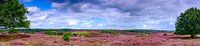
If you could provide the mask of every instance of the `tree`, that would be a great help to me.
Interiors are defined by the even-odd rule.
[[[193,8],[187,9],[184,13],[180,13],[182,14],[177,18],[176,27],[176,29],[175,34],[188,35],[188,34],[192,36],[190,37],[193,37],[198,34],[200,34],[200,10],[196,8],[191,7]]]
[[[20,3],[19,2],[18,0],[0,0],[0,28],[8,29],[21,28],[29,28],[30,23],[27,19],[26,21],[26,17],[25,14],[28,13],[28,12],[24,6]]]

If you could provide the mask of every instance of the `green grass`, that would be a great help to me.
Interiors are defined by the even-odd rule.
[[[56,32],[52,31],[45,31],[44,34],[49,35],[56,35]]]

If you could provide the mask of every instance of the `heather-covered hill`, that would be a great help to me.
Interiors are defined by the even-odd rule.
[[[62,39],[62,35],[47,35],[43,32],[38,32],[33,34],[29,34],[23,33],[29,36],[27,37],[18,38],[4,42],[0,42],[2,43],[0,45],[5,46],[13,46],[17,45],[22,46],[75,46],[73,45],[82,46],[200,46],[200,38],[194,38],[192,39],[187,35],[182,36],[178,35],[174,35],[173,32],[150,32],[146,33],[130,32],[115,32],[103,31],[105,32],[97,31],[75,31],[77,34],[77,32],[81,35],[71,36],[70,37],[70,41],[65,41]],[[84,35],[81,34],[85,33],[84,34]],[[21,34],[23,34],[22,32]]]

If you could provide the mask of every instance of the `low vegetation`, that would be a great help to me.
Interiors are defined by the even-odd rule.
[[[186,45],[187,46],[198,45],[199,41],[199,39],[186,39],[183,37],[189,37],[187,36],[177,35],[173,35],[173,32],[167,32],[169,33],[161,32],[147,34],[143,33],[142,34],[130,32],[125,33],[121,34],[120,31],[118,34],[120,35],[117,35],[113,36],[113,33],[103,33],[100,31],[91,31],[93,32],[87,31],[77,31],[75,32],[64,32],[63,35],[47,35],[44,33],[38,32],[34,34],[31,34],[29,37],[15,38],[8,41],[6,41],[8,45],[13,46],[17,45],[21,46],[32,45],[36,45],[41,46],[39,45],[52,46],[50,45],[57,46],[74,46],[72,45],[82,46],[86,45],[91,46],[96,46],[94,45],[101,46],[133,46],[131,45],[138,46],[170,46],[175,45],[182,46]],[[87,32],[89,36],[85,37],[83,37],[82,38],[83,34],[87,34],[84,32]],[[146,36],[138,36],[140,35],[148,35]],[[77,34],[77,36],[76,36],[72,34]],[[167,34],[166,36],[162,36],[165,34]],[[170,44],[170,43],[174,43],[175,44]],[[41,43],[36,43],[39,42]],[[8,39],[7,37],[6,39]],[[81,33],[82,32],[84,33]]]
[[[32,31],[30,30],[32,29],[28,29],[30,25],[30,21],[28,21],[26,16],[24,15],[29,12],[27,10],[24,6],[23,3],[18,3],[21,1],[15,0],[0,0],[0,30],[3,30],[1,31],[0,32],[0,46],[200,46],[200,41],[199,37],[193,38],[197,35],[200,34],[200,10],[196,8],[191,8],[180,14],[180,15],[177,19],[176,26],[176,30],[173,35],[173,33],[174,32],[166,32],[152,31],[151,33],[147,32],[152,30],[143,31],[137,30],[136,31],[132,30],[124,31],[122,32],[114,30],[110,30],[94,31],[67,31],[63,29],[59,30],[55,30],[51,29],[43,31],[40,30],[40,29]],[[188,35],[190,35],[191,39],[187,39]],[[17,31],[17,29],[20,30],[26,30],[21,32],[19,31]],[[180,35],[174,35],[175,34],[182,34]],[[6,45],[1,45],[4,44]]]
[[[68,41],[69,43],[71,34],[65,33],[63,36],[63,40],[66,41]]]
[[[72,32],[64,32],[64,35],[71,36],[73,35]]]
[[[44,34],[49,35],[56,35],[56,32],[54,31],[45,31]]]
[[[17,39],[31,37],[28,35],[23,35],[17,34],[13,34],[11,35],[0,35],[0,42],[5,42]]]
[[[105,33],[114,33],[114,31],[110,30],[103,30],[100,32]]]
[[[86,37],[89,35],[89,32],[72,32],[73,36],[77,36]]]

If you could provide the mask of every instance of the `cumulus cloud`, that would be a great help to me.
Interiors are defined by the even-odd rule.
[[[200,4],[199,3],[200,1],[192,0],[148,0],[91,0],[50,0],[52,4],[52,9],[47,10],[43,11],[39,10],[39,8],[35,7],[27,7],[30,12],[31,10],[31,13],[27,15],[29,19],[32,23],[32,27],[45,27],[56,28],[54,27],[61,28],[81,28],[100,29],[154,29],[169,30],[173,30],[175,29],[175,25],[176,17],[179,16],[180,13],[187,9],[191,7],[195,7],[199,8]]]
[[[32,13],[37,12],[41,11],[40,10],[38,7],[34,6],[35,7],[27,7],[27,10]]]
[[[54,9],[52,9],[44,11],[39,10],[35,7],[26,7],[31,11],[28,15],[27,13],[28,20],[32,21],[31,22],[31,26],[34,28],[40,27],[44,28],[47,27],[45,28],[51,27],[49,28],[53,27],[51,28],[57,27],[57,28],[61,27],[68,28],[98,28],[104,26],[106,27],[110,25],[113,25],[113,22],[119,22],[117,21],[122,22],[117,19],[121,19],[120,15],[121,16],[122,14],[123,16],[122,18],[126,19],[126,18],[130,18],[129,13],[123,13],[112,8],[104,9],[91,9],[85,10],[85,11],[80,13],[78,12],[71,12],[67,13],[63,12],[60,12]],[[112,19],[109,17],[113,17]]]

